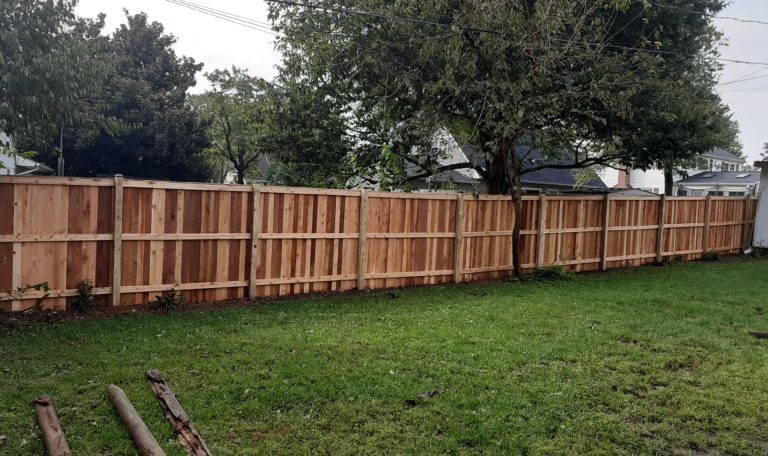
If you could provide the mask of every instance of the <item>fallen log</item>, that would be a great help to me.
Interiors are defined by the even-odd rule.
[[[65,437],[58,418],[52,404],[51,398],[47,396],[43,396],[32,402],[37,414],[38,422],[43,434],[44,440],[50,456],[71,456],[71,452]]]
[[[190,455],[197,456],[213,456],[203,439],[197,431],[177,398],[172,390],[165,380],[161,372],[157,370],[151,370],[146,373],[147,381],[160,402],[166,416],[176,430],[178,439]]]
[[[768,339],[768,332],[763,332],[749,331],[748,333],[752,336],[759,339]]]
[[[114,385],[109,385],[108,390],[108,395],[111,403],[112,403],[140,453],[144,456],[165,456],[164,452],[125,394],[123,390]]]

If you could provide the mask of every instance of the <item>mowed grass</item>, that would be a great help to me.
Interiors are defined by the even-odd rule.
[[[443,287],[280,302],[245,309],[126,317],[43,326],[0,335],[0,433],[9,437],[0,454],[44,454],[43,444],[31,403],[38,395],[51,394],[75,455],[135,454],[134,447],[105,397],[109,383],[121,385],[169,455],[185,454],[144,379],[146,369],[161,369],[204,438],[216,455],[281,454],[766,454],[768,445],[768,341],[752,338],[747,330],[768,331],[768,262],[757,261],[743,264],[694,264],[579,276],[568,282],[502,283]]]

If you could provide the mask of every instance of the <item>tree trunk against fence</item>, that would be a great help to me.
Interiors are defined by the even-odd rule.
[[[670,167],[666,166],[664,168],[664,194],[667,196],[673,196],[674,191],[673,190],[674,181],[673,176],[673,171]]]

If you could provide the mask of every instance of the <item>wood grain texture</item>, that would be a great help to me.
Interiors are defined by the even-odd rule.
[[[146,304],[158,294],[176,290],[192,301],[250,298],[367,288],[374,289],[502,278],[511,275],[511,239],[514,214],[510,196],[404,193],[218,185],[116,179],[0,179],[0,310],[23,310],[42,303],[45,308],[63,308],[81,280],[93,280],[100,303]],[[520,255],[524,270],[559,265],[578,272],[637,266],[669,257],[699,259],[706,250],[737,254],[750,241],[754,224],[755,198],[703,197],[658,198],[544,195],[523,197]],[[47,295],[33,290],[11,295],[15,288],[47,281],[52,288]]]
[[[58,417],[53,407],[51,399],[47,395],[34,400],[34,406],[37,416],[39,425],[41,429],[49,456],[71,456],[71,451],[63,431]]]

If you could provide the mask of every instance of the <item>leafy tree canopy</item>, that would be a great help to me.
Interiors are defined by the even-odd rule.
[[[710,58],[713,45],[710,13],[720,11],[722,1],[697,0],[682,25],[666,19],[654,3],[625,0],[505,0],[494,2],[385,2],[378,0],[343,2],[320,0],[307,7],[289,3],[271,4],[271,16],[282,36],[278,44],[284,55],[282,76],[320,89],[349,112],[348,131],[355,133],[355,161],[374,176],[393,152],[410,166],[421,167],[427,174],[443,170],[428,142],[438,126],[461,132],[485,157],[487,166],[477,168],[485,177],[492,192],[513,191],[519,212],[522,174],[553,165],[533,157],[560,158],[567,154],[570,161],[557,167],[584,167],[601,163],[633,163],[633,151],[623,145],[627,122],[637,114],[638,98],[644,87],[667,85],[673,78],[659,68],[683,54],[693,56],[692,61]],[[519,247],[519,222],[522,216],[517,214],[512,247]],[[676,68],[675,78],[697,67],[692,64]],[[670,55],[663,47],[676,40],[684,40]]]
[[[114,62],[114,70],[103,84],[90,87],[88,94],[80,94],[79,102],[98,111],[103,118],[115,120],[108,124],[95,124],[91,122],[76,122],[64,131],[66,166],[66,174],[81,176],[91,176],[99,174],[120,174],[137,177],[199,181],[208,179],[209,171],[203,152],[208,145],[205,125],[187,103],[187,90],[195,84],[195,76],[203,66],[189,57],[178,57],[172,47],[176,40],[174,36],[165,33],[162,24],[150,21],[145,13],[131,15],[126,11],[126,22],[104,41],[97,59],[103,58]],[[55,159],[49,150],[43,158],[50,162]]]
[[[103,16],[93,20],[79,18],[74,15],[75,0],[3,0],[0,4],[0,130],[20,139],[37,144],[51,145],[61,128],[79,122],[98,122],[103,119],[90,107],[80,102],[112,72],[112,61],[108,56],[99,53],[104,40],[100,33],[103,23]]]
[[[245,70],[233,67],[230,69],[218,70],[205,74],[213,88],[201,95],[191,97],[190,101],[200,115],[208,120],[209,126],[208,132],[211,145],[207,152],[213,168],[219,170],[217,180],[223,180],[231,169],[237,173],[237,182],[243,184],[247,174],[258,175],[257,160],[265,151],[266,115],[268,111],[267,83],[260,78],[250,76]]]

